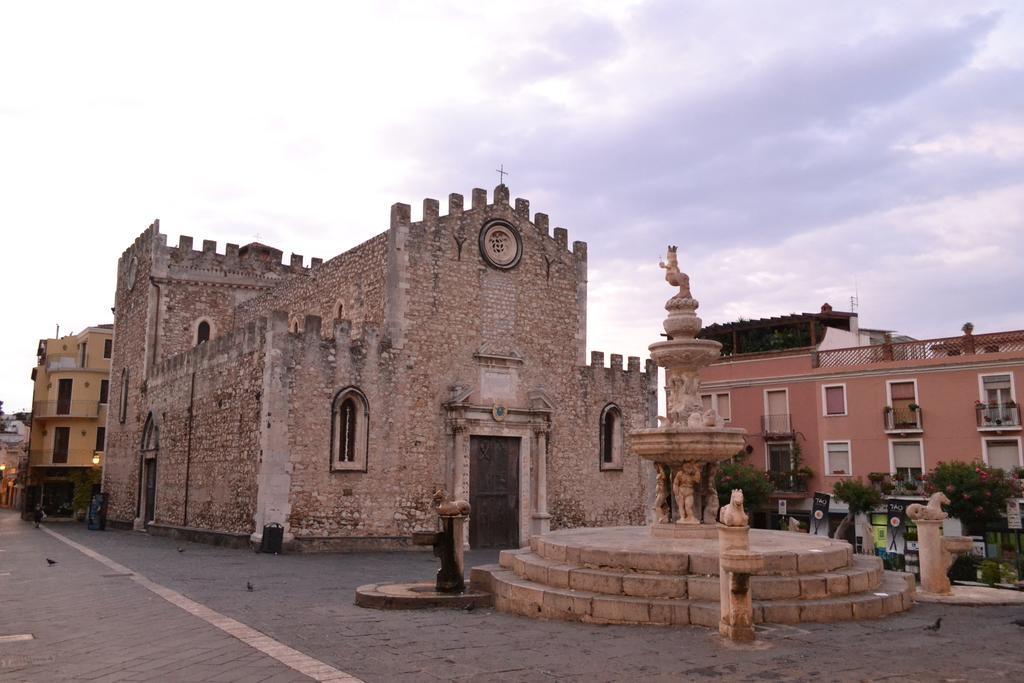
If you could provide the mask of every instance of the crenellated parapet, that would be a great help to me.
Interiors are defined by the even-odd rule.
[[[194,237],[186,235],[180,235],[177,246],[166,248],[166,256],[170,264],[180,270],[193,269],[199,271],[219,270],[258,276],[284,277],[297,274],[305,274],[322,263],[322,259],[316,258],[311,259],[308,265],[304,265],[304,256],[292,253],[286,263],[284,256],[284,252],[274,247],[257,242],[253,242],[243,246],[231,243],[224,244],[224,252],[218,252],[218,243],[213,240],[202,240],[201,249],[196,249]]]
[[[648,358],[641,371],[641,357],[633,356],[626,357],[625,368],[623,364],[624,356],[620,354],[609,354],[609,365],[605,364],[606,354],[602,351],[591,351],[589,364],[580,368],[592,372],[601,371],[616,372],[626,374],[634,373],[643,374],[657,370],[657,366]]]
[[[188,350],[163,359],[152,367],[149,377],[150,383],[158,383],[186,375],[213,364],[234,363],[238,358],[258,351],[264,343],[267,327],[266,319],[249,323],[244,327],[228,334],[217,337]]]
[[[449,194],[446,214],[440,214],[440,202],[432,198],[423,199],[420,220],[413,221],[411,205],[403,203],[392,204],[391,213],[391,228],[407,227],[411,231],[444,229],[445,219],[458,219],[471,212],[486,213],[508,218],[516,228],[526,223],[536,235],[546,238],[552,245],[572,254],[579,260],[586,261],[586,242],[574,241],[570,250],[567,229],[555,227],[553,234],[549,234],[549,216],[545,213],[537,212],[531,215],[530,200],[523,198],[517,198],[511,201],[508,187],[503,184],[495,187],[489,202],[487,190],[475,187],[470,193],[470,208],[466,209],[463,195],[456,193]]]

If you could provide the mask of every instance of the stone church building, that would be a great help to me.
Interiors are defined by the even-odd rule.
[[[118,266],[109,414],[103,479],[112,523],[238,545],[260,541],[264,524],[282,524],[286,546],[297,550],[386,548],[406,545],[412,530],[434,526],[431,498],[438,487],[472,504],[469,538],[472,547],[515,547],[549,528],[644,523],[651,472],[629,453],[629,430],[655,425],[657,368],[612,353],[609,368],[601,352],[586,353],[587,247],[559,227],[549,232],[548,218],[520,198],[510,205],[508,187],[499,184],[489,204],[486,190],[474,190],[468,209],[459,194],[450,195],[445,216],[434,199],[424,200],[421,220],[413,222],[409,205],[393,204],[388,230],[326,262],[294,254],[285,265],[280,250],[257,243],[217,250],[216,242],[204,240],[199,250],[187,236],[171,247],[156,221],[122,254]]]

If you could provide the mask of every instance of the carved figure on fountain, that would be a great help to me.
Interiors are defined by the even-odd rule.
[[[748,526],[748,518],[743,507],[743,493],[741,489],[733,489],[731,495],[729,504],[722,508],[720,512],[720,520],[723,525],[733,527],[739,527]]]
[[[908,506],[906,512],[909,518],[916,521],[921,519],[930,520],[945,520],[949,514],[942,510],[942,505],[950,505],[950,500],[941,492],[936,492],[931,495],[927,504],[923,505],[915,503]]]
[[[715,480],[719,467],[718,463],[713,462],[706,464],[703,480],[702,494],[704,498],[704,505],[702,517],[703,523],[708,524],[712,524],[717,520],[719,508],[718,496],[715,484]]]
[[[669,522],[671,513],[668,501],[668,478],[666,472],[666,468],[659,464],[655,464],[657,472],[656,481],[656,493],[654,506],[656,522],[660,524],[664,524]]]
[[[673,481],[673,491],[679,511],[679,518],[676,523],[685,524],[699,524],[700,520],[696,516],[694,509],[695,494],[701,482],[701,463],[691,461],[682,463],[676,470]]]
[[[666,270],[665,278],[669,285],[680,287],[680,294],[684,297],[690,297],[689,277],[679,269],[678,262],[677,249],[677,245],[669,245],[667,250],[666,261],[659,263],[659,267]]]

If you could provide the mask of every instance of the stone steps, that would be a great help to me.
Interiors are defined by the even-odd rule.
[[[698,625],[717,628],[720,614],[716,591],[713,599],[697,599],[692,596],[673,598],[604,593],[543,584],[516,574],[515,570],[499,565],[488,565],[472,569],[471,582],[493,593],[497,610],[533,617],[610,624]],[[803,597],[796,599],[753,599],[754,623],[776,623],[827,622],[880,617],[908,609],[912,606],[914,586],[912,575],[893,572],[881,572],[880,582],[873,589],[847,594],[833,594],[820,598]],[[505,561],[512,562],[514,556],[510,553]]]
[[[519,577],[540,585],[607,595],[621,595],[631,597],[706,600],[717,602],[720,588],[718,574],[674,574],[633,571],[617,567],[580,566],[544,558],[529,549],[502,551],[499,556],[500,565]],[[786,575],[757,575],[750,577],[753,600],[816,600],[876,590],[882,581],[883,572],[881,558],[857,555],[852,557],[851,565],[828,571]]]

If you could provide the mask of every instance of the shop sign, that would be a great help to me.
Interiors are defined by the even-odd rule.
[[[787,501],[784,499],[780,499],[778,502],[778,514],[782,516],[787,515]],[[1019,516],[1018,521],[1019,523]]]
[[[829,493],[814,492],[812,511],[812,534],[819,535],[819,529],[823,521],[824,523],[825,535],[828,535],[828,522],[827,520],[831,497]]]
[[[1006,514],[1007,518],[1008,528],[1013,529],[1022,529],[1022,523],[1020,507],[1020,501],[1015,499],[1007,500],[1007,510]]]

